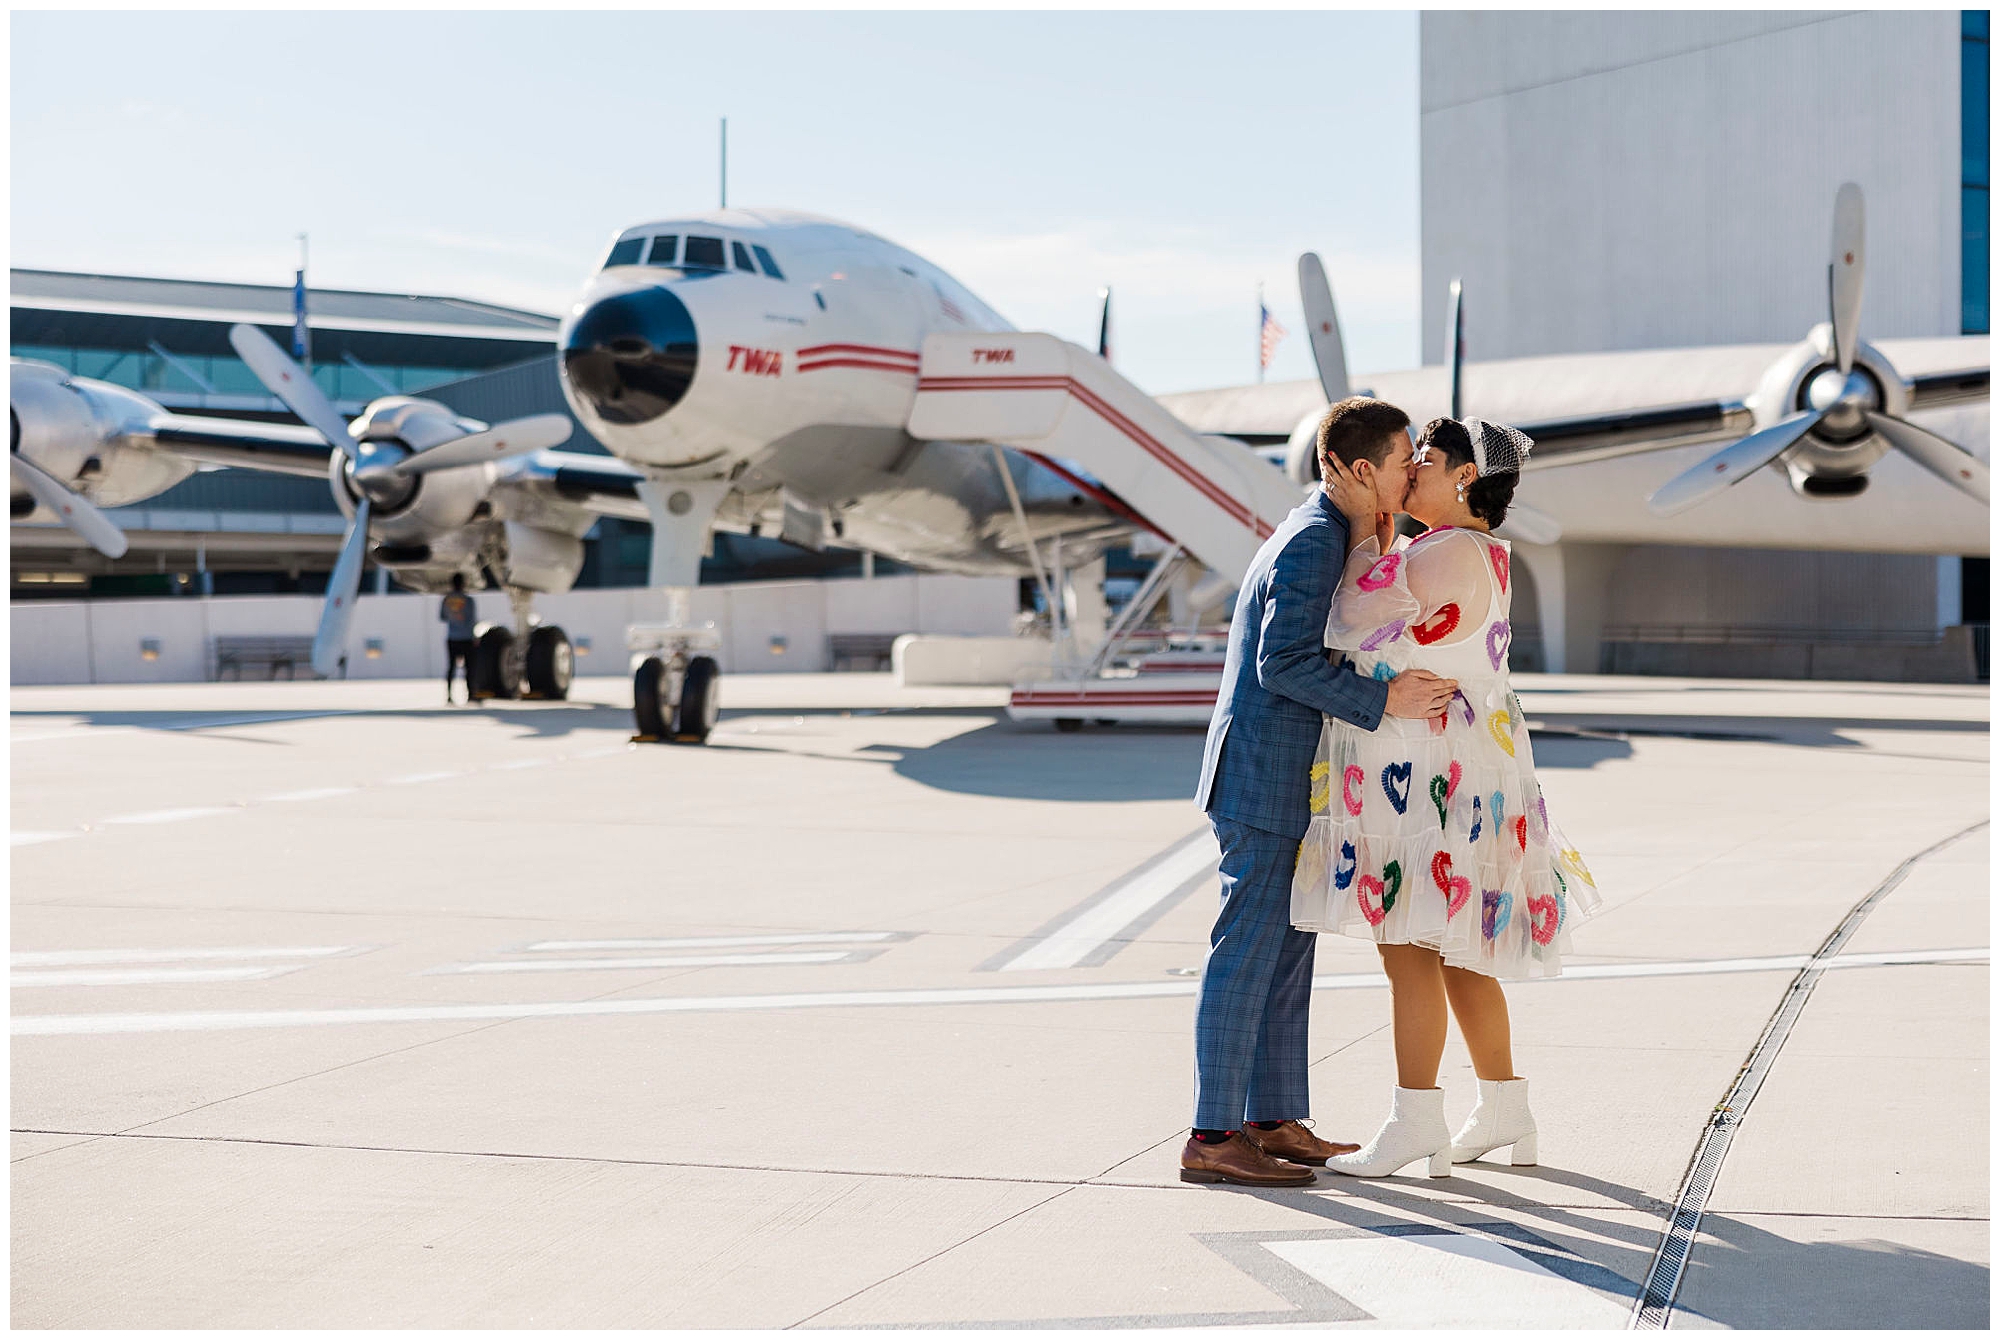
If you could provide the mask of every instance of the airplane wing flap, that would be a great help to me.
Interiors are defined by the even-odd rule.
[[[192,416],[167,415],[154,420],[148,432],[154,446],[198,462],[304,477],[326,478],[331,447],[316,431],[301,426]]]

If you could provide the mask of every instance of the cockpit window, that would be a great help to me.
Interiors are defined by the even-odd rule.
[[[621,239],[611,249],[605,261],[605,267],[637,264],[645,240],[643,236]]]
[[[762,265],[765,274],[777,280],[784,280],[784,275],[768,250],[763,245],[754,245],[753,249]]]
[[[748,249],[742,241],[732,241],[731,245],[735,268],[739,270],[755,273],[756,269]]]
[[[691,268],[727,269],[723,240],[719,238],[710,237],[689,236],[686,240],[684,266]]]
[[[646,263],[650,266],[672,266],[676,264],[678,235],[657,235],[652,240],[652,246]]]

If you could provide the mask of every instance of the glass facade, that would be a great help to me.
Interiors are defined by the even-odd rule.
[[[1990,331],[1990,15],[1989,11],[1962,11],[1961,41],[1962,161],[1961,209],[1962,217],[1962,334],[1984,334]]]
[[[152,352],[18,344],[10,348],[12,355],[52,363],[72,373],[147,393],[208,394],[262,396],[268,394],[249,368],[239,360],[223,356],[175,355],[180,367]],[[352,365],[342,362],[316,365],[312,376],[329,398],[343,402],[364,402],[389,393],[372,377]],[[486,369],[369,365],[369,369],[399,393],[409,394],[479,373]],[[189,368],[210,385],[205,389],[182,369]]]

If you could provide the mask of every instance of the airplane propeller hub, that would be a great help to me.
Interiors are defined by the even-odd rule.
[[[1830,367],[1816,374],[1806,385],[1804,398],[1806,407],[1820,412],[1823,416],[1813,430],[1816,436],[1835,441],[1857,440],[1871,431],[1866,415],[1883,407],[1882,391],[1872,376],[1858,367],[1844,374],[1837,368]]]

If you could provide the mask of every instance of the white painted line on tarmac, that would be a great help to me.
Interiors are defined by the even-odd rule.
[[[10,847],[16,847],[43,843],[81,835],[85,830],[78,828],[59,831],[10,831]]]
[[[874,990],[751,995],[282,1010],[12,1016],[10,1027],[15,1036],[63,1036],[400,1023],[798,1009],[971,1004],[1021,1004],[1097,1000],[1130,1000],[1194,995],[1197,983],[1180,980],[1161,982]],[[1613,965],[1621,977],[1696,975],[1707,972],[1709,960],[1676,963]],[[1987,961],[1988,949],[1914,951],[1881,957],[1895,963],[1962,962]],[[1374,972],[1315,977],[1314,990],[1387,987],[1383,975]],[[1836,959],[1823,965],[1828,968],[1874,966],[1872,962]],[[1545,982],[1573,981],[1583,972],[1580,968]]]
[[[1622,1329],[1630,1306],[1556,1274],[1519,1252],[1492,1239],[1461,1232],[1424,1232],[1262,1243],[1266,1249],[1372,1315],[1380,1325],[1396,1329]]]
[[[10,973],[9,987],[111,986],[198,983],[265,979],[297,971],[305,965],[298,964],[246,967],[120,970],[98,969],[70,969]]]
[[[633,969],[666,969],[690,967],[739,966],[769,964],[822,964],[849,961],[854,956],[846,951],[820,952],[692,955],[648,958],[578,959],[542,959],[480,962],[429,969],[427,973],[488,973]]]
[[[172,808],[111,817],[100,822],[107,824],[135,824],[144,825],[170,823],[231,813],[240,812],[240,806],[213,806]]]
[[[1081,909],[1072,919],[1042,936],[1013,957],[996,965],[998,971],[1021,971],[1077,967],[1194,880],[1200,878],[1220,860],[1212,833],[1205,829],[1193,834],[1141,867],[1104,894]]]
[[[142,726],[109,726],[95,727],[81,721],[69,729],[30,735],[10,734],[9,744],[19,744],[60,740],[83,740],[137,734],[154,734],[162,732],[178,732],[314,719],[362,714],[366,709],[344,709],[204,718],[179,723]]]
[[[545,766],[561,760],[552,758],[525,758],[505,761],[488,765],[488,770],[517,770]]]
[[[325,958],[362,952],[367,946],[265,947],[248,946],[168,949],[106,949],[14,952],[9,957],[10,968],[68,967],[224,960],[305,959]]]
[[[463,776],[463,771],[438,771],[410,774],[388,779],[382,784],[387,785],[411,785]]]
[[[349,786],[337,786],[310,789],[276,794],[262,798],[266,802],[302,802],[333,798],[358,792],[359,787]]]
[[[763,946],[817,944],[878,943],[899,938],[901,932],[833,932],[734,936],[558,941],[542,941],[523,946],[521,952],[539,952],[548,951],[581,952],[632,950],[701,949],[745,948]]]

